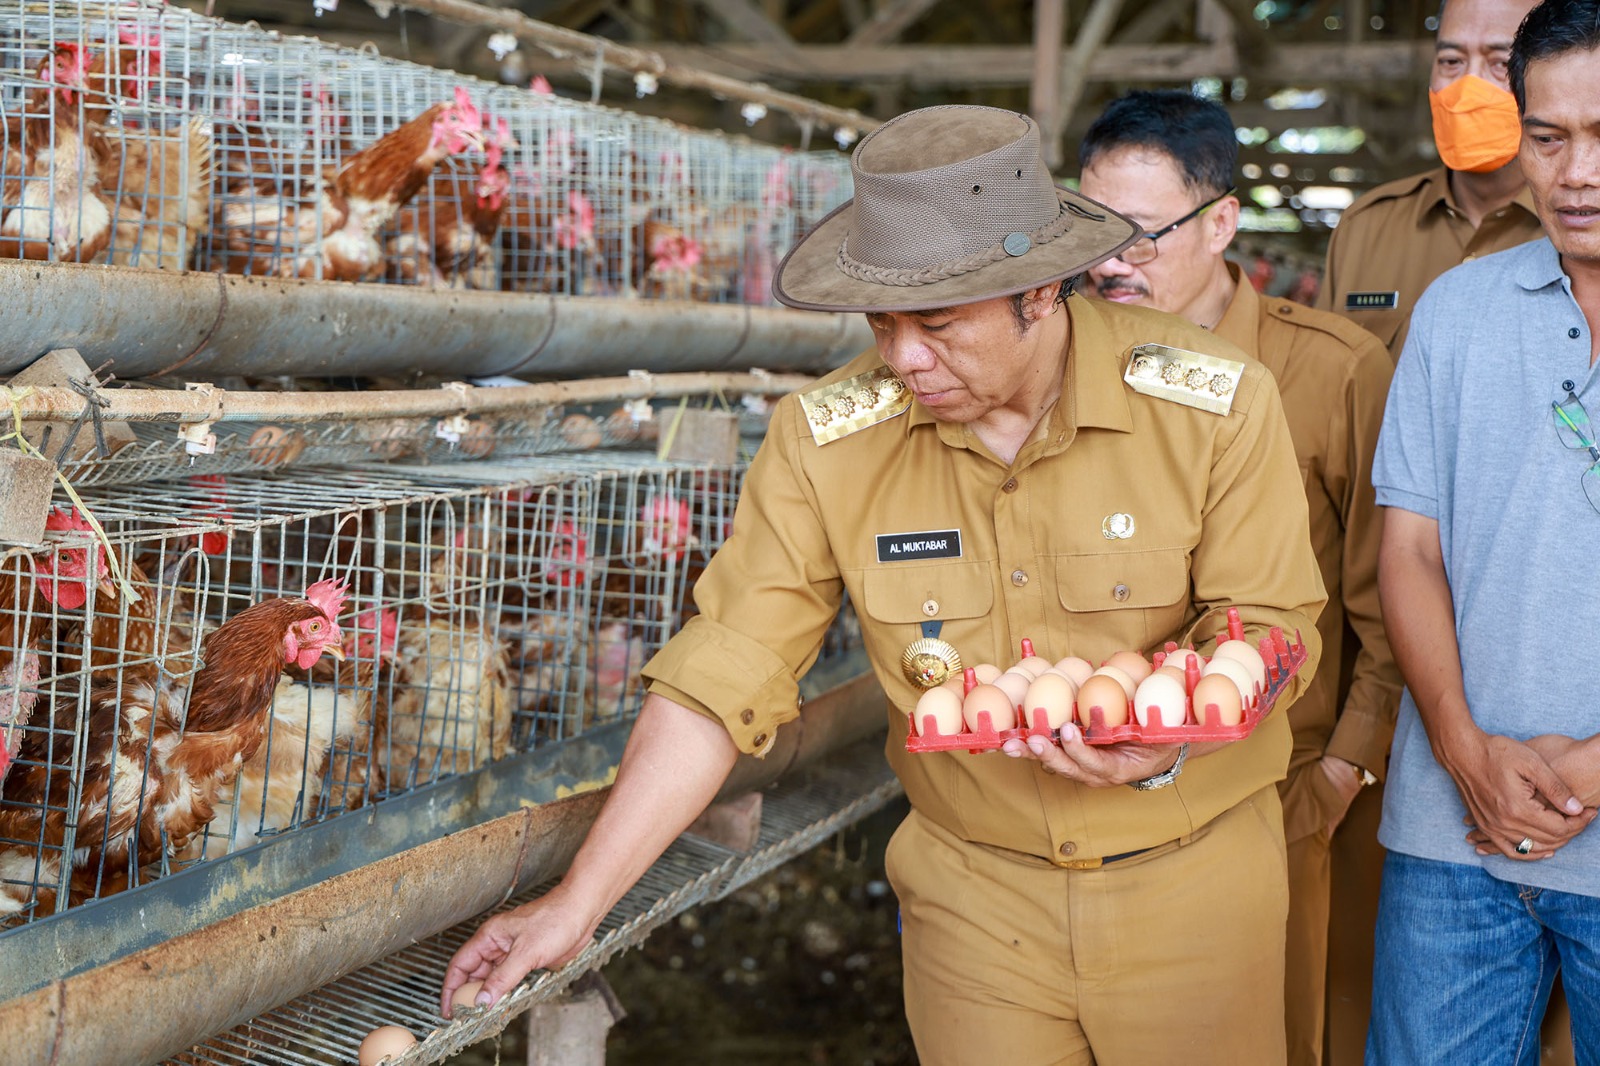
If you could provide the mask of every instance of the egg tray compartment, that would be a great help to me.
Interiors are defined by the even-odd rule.
[[[1249,736],[1259,722],[1268,716],[1286,685],[1310,655],[1298,631],[1292,644],[1276,626],[1257,645],[1268,672],[1266,691],[1257,693],[1236,725],[1223,725],[1211,714],[1203,722],[1191,702],[1187,709],[1185,725],[1177,726],[1139,725],[1131,698],[1128,702],[1128,718],[1124,725],[1106,726],[1100,706],[1090,708],[1090,723],[1081,729],[1085,744],[1106,745],[1117,743],[1172,744],[1239,740]],[[939,734],[932,715],[925,716],[922,731],[908,735],[905,747],[909,753],[945,752],[965,749],[974,754],[999,749],[1007,739],[1041,736],[1059,744],[1059,731],[1049,727],[1043,709],[1035,709],[1032,726],[1020,726],[996,731],[987,712],[979,712],[979,730],[952,734]],[[1229,608],[1228,639],[1243,640],[1243,629],[1235,609]],[[1185,689],[1192,694],[1198,670],[1192,666]],[[1174,644],[1163,656],[1179,650]],[[1207,704],[1207,710],[1216,711],[1215,704]]]

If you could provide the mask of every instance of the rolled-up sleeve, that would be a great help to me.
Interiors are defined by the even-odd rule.
[[[843,586],[812,487],[802,467],[800,449],[816,447],[800,420],[798,400],[790,395],[776,406],[769,430],[747,474],[735,513],[732,532],[694,587],[698,613],[642,670],[651,691],[722,721],[740,750],[762,756],[772,747],[778,726],[799,716],[797,680],[817,658],[825,632],[839,610]]]

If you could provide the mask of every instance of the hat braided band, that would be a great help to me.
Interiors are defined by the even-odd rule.
[[[856,280],[890,286],[911,287],[934,283],[967,274],[999,261],[1014,257],[1001,244],[956,260],[915,269],[880,267],[864,263],[851,256],[847,250],[848,235],[840,246],[836,264],[842,273]],[[1065,200],[1057,217],[1044,227],[1027,235],[1031,242],[1030,247],[1044,245],[1066,233],[1071,227],[1074,214],[1091,215]]]

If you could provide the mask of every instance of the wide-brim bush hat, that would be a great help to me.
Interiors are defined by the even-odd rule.
[[[1101,204],[1054,184],[1041,156],[1039,126],[1026,115],[990,107],[951,105],[910,111],[878,127],[861,140],[850,159],[855,197],[828,215],[787,254],[774,276],[773,293],[785,304],[802,309],[851,312],[912,311],[954,306],[1018,293],[1076,275],[1122,251],[1142,234],[1139,226]]]

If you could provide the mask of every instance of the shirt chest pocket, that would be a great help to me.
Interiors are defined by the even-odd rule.
[[[923,635],[921,627],[928,622],[940,622],[938,637],[956,648],[966,665],[994,660],[996,636],[990,615],[994,604],[993,564],[973,561],[954,561],[921,565],[900,565],[863,572],[860,599],[861,609],[871,622],[862,631],[872,658],[898,677],[899,658],[906,647]],[[908,682],[901,683],[905,691],[890,692],[896,700],[916,698]]]
[[[1090,553],[1056,556],[1056,584],[1059,601],[1066,614],[1067,642],[1070,653],[1098,663],[1120,649],[1148,652],[1164,640],[1177,636],[1191,613],[1188,548],[1175,548],[1140,552]]]

